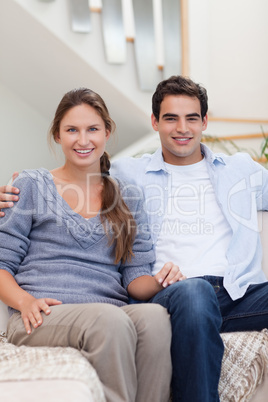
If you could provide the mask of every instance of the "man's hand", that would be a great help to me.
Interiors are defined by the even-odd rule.
[[[176,265],[171,262],[167,262],[163,267],[154,277],[157,281],[160,284],[165,288],[170,285],[178,281],[180,281],[186,279],[186,278],[182,273],[177,265]]]
[[[14,203],[14,202],[18,201],[19,197],[15,194],[19,194],[19,189],[10,185],[6,185],[8,186],[2,186],[0,187],[0,217],[2,217],[6,214],[1,210],[3,208],[9,208],[13,207]],[[19,174],[18,172],[14,172],[12,176],[12,182],[14,181]],[[6,194],[8,193],[13,193],[11,194]]]
[[[35,328],[39,327],[43,321],[41,313],[42,310],[46,315],[49,315],[51,311],[50,306],[62,304],[62,302],[56,299],[49,298],[45,298],[37,299],[31,296],[23,303],[23,304],[20,310],[21,311],[21,315],[27,334],[31,334],[31,324]]]

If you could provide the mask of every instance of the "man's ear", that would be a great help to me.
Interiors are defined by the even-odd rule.
[[[154,115],[153,113],[151,116],[151,122],[152,126],[155,131],[158,131],[158,123],[159,123],[155,116]]]
[[[208,114],[206,114],[203,119],[202,124],[202,131],[205,131],[207,127],[208,123]]]

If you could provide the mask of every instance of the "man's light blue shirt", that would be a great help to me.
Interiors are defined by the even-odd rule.
[[[268,170],[257,163],[246,153],[238,153],[231,156],[220,153],[215,154],[205,145],[201,144],[201,149],[206,161],[209,175],[216,197],[219,206],[232,230],[232,237],[226,255],[229,264],[224,277],[224,285],[233,300],[242,297],[250,284],[262,283],[267,280],[261,268],[262,256],[262,251],[258,225],[257,211],[268,210]],[[163,218],[166,210],[171,183],[170,176],[163,159],[162,150],[158,149],[154,154],[146,154],[139,158],[124,158],[116,160],[112,163],[111,173],[140,188],[144,195],[145,201],[145,207],[148,217],[153,243],[155,244],[159,235]]]

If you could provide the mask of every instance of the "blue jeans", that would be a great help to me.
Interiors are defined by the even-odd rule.
[[[223,281],[222,277],[207,276],[203,277],[193,278],[178,282],[164,289],[151,299],[150,302],[158,303],[167,308],[170,314],[172,329],[172,340],[171,349],[173,368],[172,386],[173,402],[214,402],[219,401],[218,389],[224,346],[220,334],[222,332],[253,330],[260,330],[268,327],[268,282],[257,285],[251,285],[243,298],[233,301],[223,286]]]

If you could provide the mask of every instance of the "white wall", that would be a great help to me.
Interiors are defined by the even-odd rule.
[[[12,172],[30,168],[35,168],[44,167],[51,169],[63,161],[59,156],[57,160],[49,150],[47,143],[47,134],[50,122],[47,120],[16,95],[0,83],[0,113],[1,129],[0,138],[1,142],[0,149],[0,185],[7,183],[11,176]]]
[[[195,80],[204,84],[208,90],[209,94],[210,114],[217,116],[237,117],[246,118],[266,118],[268,107],[268,81],[266,77],[268,69],[268,26],[267,22],[268,10],[268,0],[188,0],[189,20],[189,32],[190,76]],[[109,82],[128,98],[134,99],[136,104],[149,115],[151,111],[151,93],[144,93],[139,90],[135,68],[133,45],[128,46],[127,63],[122,65],[107,65],[104,52],[101,29],[101,16],[97,13],[92,13],[92,34],[78,34],[71,31],[70,26],[70,18],[66,0],[59,0],[47,3],[37,0],[13,0],[27,11],[86,62],[92,66]]]
[[[66,0],[59,0],[47,3],[37,0],[0,0],[1,11],[9,9],[16,14],[9,18],[0,16],[0,56],[4,53],[0,65],[0,113],[2,130],[0,132],[0,185],[6,182],[14,170],[43,166],[49,168],[55,163],[47,148],[46,141],[46,133],[53,111],[63,93],[72,87],[82,85],[89,86],[103,95],[116,122],[120,122],[121,142],[128,135],[132,140],[146,135],[150,130],[150,122],[151,94],[139,92],[136,74],[132,44],[128,44],[128,60],[126,66],[107,65],[104,55],[99,22],[99,15],[93,14],[93,30],[100,33],[96,36],[76,34],[71,31],[69,17],[65,6]],[[210,113],[215,116],[268,119],[268,25],[266,21],[268,14],[268,0],[189,0],[189,16],[190,76],[195,80],[204,84],[208,90]],[[215,123],[208,128],[209,134],[230,134],[261,131],[260,124],[245,127],[233,123],[225,125]],[[9,36],[18,46],[9,52],[5,34],[1,29],[5,26],[9,26]],[[43,57],[37,55],[38,46],[43,46]],[[89,71],[87,63],[93,61],[93,66]],[[24,14],[30,12],[36,21],[30,15],[27,19]],[[114,150],[119,145],[115,140]],[[50,50],[49,46],[53,47],[54,53]],[[21,44],[21,37],[26,43]]]
[[[192,79],[204,85],[208,89],[209,105],[209,112],[211,116],[244,119],[261,119],[268,120],[268,26],[267,22],[268,12],[268,0],[188,0],[189,22],[189,74]],[[216,122],[210,121],[205,134],[220,136],[251,134],[261,134],[262,130],[268,134],[268,123],[252,123]],[[140,154],[147,150],[152,150],[160,144],[159,140],[154,132],[143,139],[117,154],[115,158],[125,155]],[[247,139],[234,141],[236,145],[243,151],[247,151],[252,155],[259,155],[263,139],[261,138],[251,140]],[[214,149],[223,151],[223,147],[215,145]],[[227,145],[231,152],[235,151],[232,146]]]
[[[255,119],[268,119],[268,25],[267,21],[268,13],[268,0],[189,0],[190,74],[192,78],[204,84],[208,90],[210,110],[211,115],[219,117],[229,117]]]

